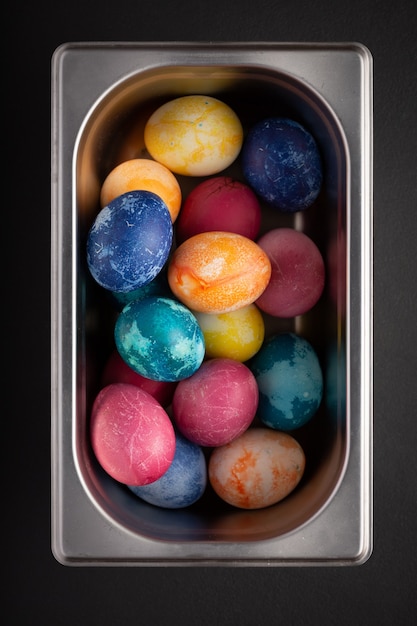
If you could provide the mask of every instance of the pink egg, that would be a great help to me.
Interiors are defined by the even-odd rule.
[[[255,427],[249,429],[233,441],[212,451],[208,465],[208,472],[210,484],[219,497],[226,502],[236,507],[244,509],[257,509],[266,507],[276,503],[288,496],[295,488],[302,478],[305,467],[305,455],[299,443],[289,434],[266,428]]]
[[[169,468],[173,460],[175,452],[175,435],[173,426],[167,414],[160,404],[146,391],[130,384],[119,383],[109,385],[101,390],[95,399],[92,410],[90,429],[92,447],[98,461],[105,471],[113,478],[122,483],[136,486],[149,484],[159,479]]]
[[[256,413],[259,397],[257,384],[253,375],[247,366],[242,363],[226,358],[219,358],[205,361],[196,373],[189,378],[179,382],[175,391],[172,406],[174,420],[182,434],[194,443],[204,446],[219,446],[231,441],[240,435],[249,427]]]
[[[113,383],[126,383],[134,385],[146,391],[152,396],[164,407],[168,407],[171,403],[176,384],[175,382],[168,382],[151,380],[137,373],[123,360],[116,348],[111,354],[106,363],[103,373],[101,382],[103,387]]]
[[[254,240],[258,236],[261,220],[261,208],[256,195],[249,187],[241,182],[226,176],[219,176],[204,180],[191,191],[184,202],[176,226],[177,240],[178,244],[198,233],[210,231],[226,231],[240,234]]]
[[[303,314],[310,310],[318,301],[323,291],[325,282],[325,268],[323,258],[316,244],[305,234],[290,228],[277,228],[268,232],[259,239],[257,243],[270,259],[272,271],[270,280],[265,290],[256,301],[256,305],[264,312],[276,317],[287,318]]]

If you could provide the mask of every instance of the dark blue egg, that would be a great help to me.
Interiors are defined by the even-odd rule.
[[[323,379],[321,367],[316,352],[307,340],[293,333],[282,333],[271,338],[265,343],[255,356],[250,363],[250,368],[254,375],[259,389],[259,395],[258,416],[264,424],[272,428],[283,431],[291,431],[304,425],[314,416],[320,406],[323,394]]]
[[[207,483],[207,469],[205,457],[201,447],[191,442],[177,432],[176,437],[176,446],[174,458],[168,470],[156,481],[144,486],[128,486],[134,494],[147,502],[156,506],[172,509],[184,508],[190,506],[199,500],[204,493]]]
[[[118,196],[99,212],[88,234],[87,245],[87,263],[93,277],[103,287],[114,292],[129,292],[150,283],[161,271],[169,256],[173,238],[173,229],[171,217],[165,202],[157,195],[149,191],[133,191]]]
[[[242,148],[241,158],[243,174],[247,182],[258,195],[266,202],[284,212],[294,212],[304,210],[310,206],[316,200],[321,188],[323,177],[321,157],[315,139],[305,128],[295,121],[284,118],[270,118],[260,122],[250,129]]]
[[[151,296],[158,296],[171,297],[172,293],[169,287],[166,272],[162,270],[153,280],[145,285],[141,286],[134,290],[127,292],[111,292],[110,294],[111,300],[116,310],[120,311],[129,303],[136,300],[141,300]]]
[[[186,306],[179,302],[170,298],[153,296],[127,304],[121,312],[115,324],[114,335],[117,349],[122,358],[133,370],[149,379],[160,381],[175,382],[191,376],[200,366],[205,354],[205,348],[204,337],[196,318]]]

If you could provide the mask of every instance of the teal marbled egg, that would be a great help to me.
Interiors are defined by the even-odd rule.
[[[124,361],[136,372],[152,380],[172,382],[179,381],[192,375],[200,366],[203,360],[205,352],[204,336],[195,317],[187,307],[173,299],[169,298],[153,296],[145,299],[128,303],[121,312],[116,322],[114,332],[116,347]]]
[[[265,425],[280,431],[291,431],[304,425],[314,416],[320,406],[323,394],[323,375],[317,354],[311,344],[305,339],[293,333],[281,333],[270,338],[262,347],[252,360],[250,364],[250,368],[254,375],[259,389],[259,397],[258,416]]]

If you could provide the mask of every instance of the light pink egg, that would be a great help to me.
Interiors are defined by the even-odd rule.
[[[91,443],[98,461],[105,471],[117,481],[130,485],[146,485],[159,479],[169,468],[173,460],[175,452],[175,435],[173,426],[167,414],[160,404],[147,392],[133,385],[122,383],[108,385],[100,391],[93,404],[90,427]]]
[[[315,242],[305,234],[290,228],[277,228],[268,232],[259,239],[257,243],[268,256],[272,270],[270,280],[266,288],[256,302],[257,306],[264,312],[276,317],[287,318],[303,314],[310,310],[318,301],[323,292],[325,281],[325,268],[322,256]]]
[[[257,509],[266,507],[276,503],[288,496],[295,488],[301,480],[305,467],[305,455],[299,443],[289,434],[266,428],[255,427],[249,429],[232,442],[213,450],[209,459],[208,470],[210,484],[219,497],[226,502],[236,507],[244,509]]]
[[[258,389],[254,376],[247,366],[234,360],[226,358],[206,360],[192,376],[179,382],[175,391],[172,405],[174,421],[184,436],[194,443],[204,446],[219,446],[231,441],[244,432],[250,425],[257,410],[259,395]]]

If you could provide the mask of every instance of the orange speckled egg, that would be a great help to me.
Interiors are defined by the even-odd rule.
[[[305,455],[301,445],[289,434],[265,428],[254,427],[249,429],[232,442],[214,449],[209,459],[208,470],[209,481],[214,490],[221,499],[233,506],[244,509],[257,509],[266,507],[276,503],[283,499],[293,491],[300,481],[303,475],[305,467]]]
[[[175,173],[190,176],[207,176],[222,171],[236,159],[241,149],[243,141],[243,129],[239,118],[227,104],[215,98],[203,95],[189,95],[174,99],[162,105],[149,118],[145,126],[144,139],[147,150],[154,159],[163,164]]]
[[[130,191],[141,190],[150,191],[158,195],[166,204],[170,214],[173,223],[176,219],[180,210],[182,198],[181,188],[177,180],[172,172],[162,164],[150,159],[132,159],[121,163],[114,168],[107,176],[102,186],[100,199],[102,207],[106,206],[114,199],[118,196]]]
[[[239,234],[219,231],[211,231],[195,235],[184,242],[177,248],[171,258],[168,268],[168,283],[174,295],[188,307],[198,312],[209,313],[222,313],[237,310],[254,302],[265,289],[271,276],[271,266],[268,256],[255,242]]]

